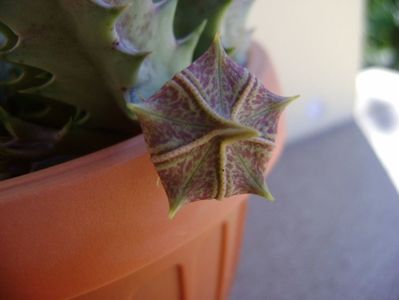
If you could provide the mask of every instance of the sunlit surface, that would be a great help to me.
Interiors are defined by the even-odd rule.
[[[355,107],[355,114],[357,122],[373,148],[390,177],[399,193],[399,73],[377,68],[364,71],[359,74],[356,81],[357,89],[357,99]]]
[[[399,195],[390,180],[370,145],[359,128],[351,121],[321,134],[287,146],[280,159],[268,178],[268,183],[276,200],[273,204],[257,199],[250,199],[248,216],[240,264],[230,300],[399,300]]]

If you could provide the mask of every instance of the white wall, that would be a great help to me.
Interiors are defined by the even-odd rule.
[[[351,117],[354,99],[355,76],[360,66],[361,54],[364,4],[362,0],[256,0],[249,16],[249,26],[255,29],[254,36],[268,51],[277,70],[282,88],[286,96],[300,94],[301,98],[287,109],[288,140],[293,141],[303,137],[320,131],[345,120]]]

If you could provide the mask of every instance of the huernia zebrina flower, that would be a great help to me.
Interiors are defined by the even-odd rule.
[[[223,48],[219,37],[216,37],[210,48],[191,65],[176,75],[161,88],[156,94],[140,103],[129,104],[137,115],[154,164],[169,199],[170,207],[170,217],[174,216],[177,211],[184,203],[205,199],[220,199],[234,195],[250,193],[259,195],[269,200],[274,200],[265,183],[264,174],[274,146],[279,116],[286,105],[297,97],[282,97],[269,92],[249,70],[239,65],[228,56]]]

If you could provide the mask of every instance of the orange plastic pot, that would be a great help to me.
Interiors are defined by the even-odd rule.
[[[122,143],[75,160],[30,174],[0,182],[0,299],[8,300],[19,299],[108,299],[122,300],[126,299],[153,300],[182,299],[199,300],[226,299],[238,256],[246,208],[246,196],[240,196],[220,201],[201,201],[185,206],[172,221],[168,219],[168,202],[146,149],[142,136],[138,136]],[[251,68],[260,76],[267,79],[272,90],[276,88],[274,74],[263,52],[255,44],[251,57]]]

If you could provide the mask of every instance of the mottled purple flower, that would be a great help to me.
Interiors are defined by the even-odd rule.
[[[170,202],[170,217],[185,203],[204,199],[220,199],[238,194],[250,193],[260,195],[269,200],[273,199],[264,181],[264,174],[274,146],[278,119],[283,108],[296,97],[287,98],[275,95],[266,89],[259,80],[246,69],[234,62],[225,52],[218,36],[209,49],[189,67],[177,74],[154,95],[141,103],[131,105],[132,110],[137,114],[154,163]]]

